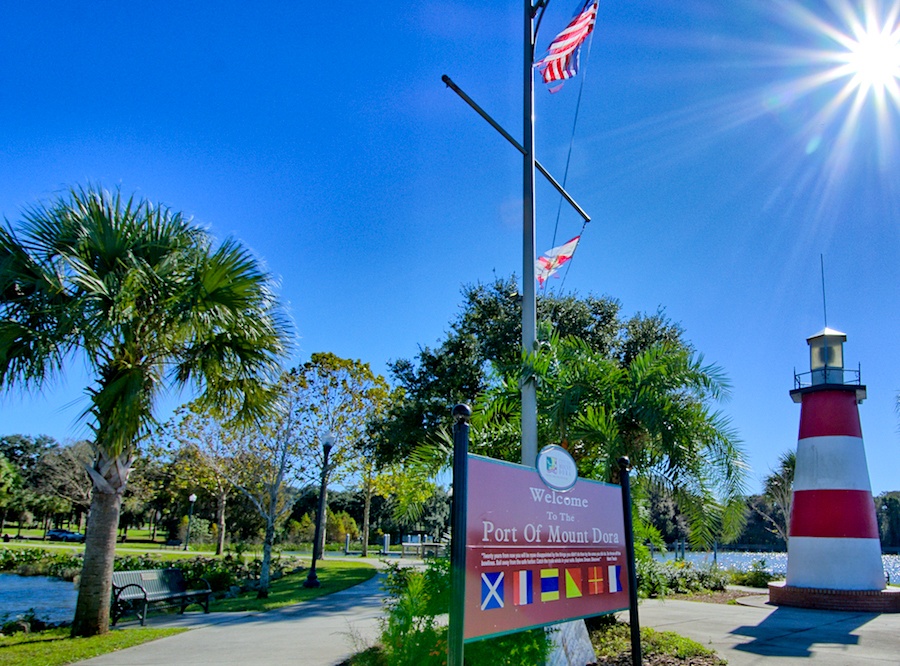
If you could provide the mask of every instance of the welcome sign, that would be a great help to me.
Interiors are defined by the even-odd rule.
[[[564,467],[572,460],[560,447],[546,447],[538,457],[538,469],[468,454],[468,492],[466,538],[466,575],[464,640],[469,641],[564,621],[627,609],[629,605],[626,549],[621,490],[619,486],[580,479]]]

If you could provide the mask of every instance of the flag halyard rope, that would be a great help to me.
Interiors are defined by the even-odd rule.
[[[588,37],[587,52],[580,72],[581,77],[570,139],[562,182],[562,188],[566,186],[577,127],[587,70],[594,34],[593,29]],[[562,206],[562,198],[560,197],[555,221],[551,247],[556,247],[557,238]],[[561,294],[578,246],[577,245],[567,265],[556,293]],[[578,236],[582,239],[587,226],[588,220],[584,220]],[[548,279],[541,286],[542,292],[546,292]]]

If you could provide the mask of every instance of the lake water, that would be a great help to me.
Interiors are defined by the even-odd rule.
[[[35,616],[42,620],[54,623],[70,622],[74,615],[77,596],[77,589],[73,583],[54,578],[39,576],[20,576],[13,574],[0,574],[0,620],[7,621],[22,616],[33,608]]]
[[[786,575],[787,561],[787,553],[781,552],[720,552],[716,556],[716,562],[720,568],[733,569],[744,571],[750,570],[753,564],[761,560],[765,560],[765,568],[771,573],[782,576]],[[900,555],[882,555],[885,573],[893,583],[900,583]],[[713,563],[713,552],[687,552],[685,556],[686,560],[699,565],[709,565]],[[662,555],[654,553],[656,559],[670,560],[675,558],[675,553],[671,551]]]

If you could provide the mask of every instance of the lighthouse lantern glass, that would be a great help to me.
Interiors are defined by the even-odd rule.
[[[835,335],[824,335],[809,340],[810,350],[810,367],[813,384],[843,384],[843,336]]]

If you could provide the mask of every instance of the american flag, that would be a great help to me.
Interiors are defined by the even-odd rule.
[[[548,49],[548,54],[541,60],[537,62],[535,66],[540,68],[543,81],[548,84],[554,81],[563,81],[576,75],[578,70],[580,48],[583,43],[593,28],[597,13],[599,0],[587,0],[584,5],[564,30],[553,40]],[[558,88],[550,90],[555,92]]]

